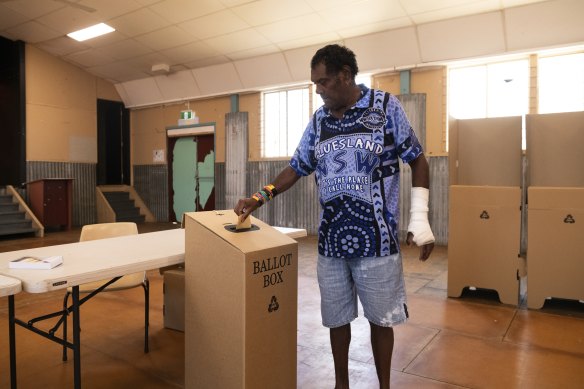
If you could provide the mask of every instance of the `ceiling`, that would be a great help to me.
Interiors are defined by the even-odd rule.
[[[169,64],[172,74],[183,70],[209,67],[304,47],[339,41],[378,32],[420,25],[441,20],[496,11],[528,4],[546,2],[542,0],[122,0],[0,0],[0,35],[12,40],[22,40],[83,69],[92,74],[116,83],[142,79],[160,74],[152,71],[153,65]],[[104,22],[117,29],[113,33],[84,42],[77,42],[67,37],[68,33],[100,22]]]

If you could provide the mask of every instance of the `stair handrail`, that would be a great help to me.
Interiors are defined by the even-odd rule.
[[[28,206],[27,204],[18,191],[11,185],[6,185],[6,191],[16,200],[19,207],[19,210],[25,213],[25,219],[30,220],[34,230],[35,230],[35,237],[44,237],[44,227],[43,225]]]
[[[115,212],[109,203],[103,192],[100,187],[96,187],[96,199],[97,221],[99,223],[109,223],[116,222],[116,216]]]

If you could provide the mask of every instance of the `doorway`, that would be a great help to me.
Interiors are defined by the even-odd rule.
[[[25,77],[24,60],[25,48],[24,41],[13,42],[0,36],[0,86],[0,134],[1,140],[0,145],[0,186],[9,185],[19,186],[26,181],[26,130]]]
[[[215,163],[214,134],[207,135],[168,137],[169,190],[169,215],[170,221],[181,222],[184,212],[203,211],[215,210],[214,167]]]
[[[130,141],[129,118],[129,110],[125,108],[122,102],[97,99],[97,106],[98,155],[96,178],[96,185],[130,185],[131,180],[130,171]]]

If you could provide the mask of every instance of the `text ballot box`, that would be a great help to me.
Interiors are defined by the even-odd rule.
[[[185,387],[190,389],[219,388],[296,388],[297,352],[297,319],[298,247],[296,241],[252,216],[252,228],[244,230],[235,230],[236,217],[232,210],[223,211],[185,213]]]

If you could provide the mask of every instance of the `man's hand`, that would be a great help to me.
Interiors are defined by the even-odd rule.
[[[429,198],[429,189],[422,187],[412,187],[411,192],[411,203],[410,218],[406,243],[410,246],[413,242],[420,247],[420,260],[425,261],[430,255],[433,249],[435,240],[428,219],[428,214],[429,210],[428,206]]]
[[[424,261],[428,259],[434,247],[434,242],[431,242],[420,246],[420,253],[419,260]],[[413,240],[414,236],[412,232],[408,232],[406,242],[408,246],[411,246],[414,242]]]
[[[260,203],[256,200],[252,198],[245,198],[239,200],[234,209],[234,212],[238,215],[241,222],[245,220],[250,214],[260,206]]]

